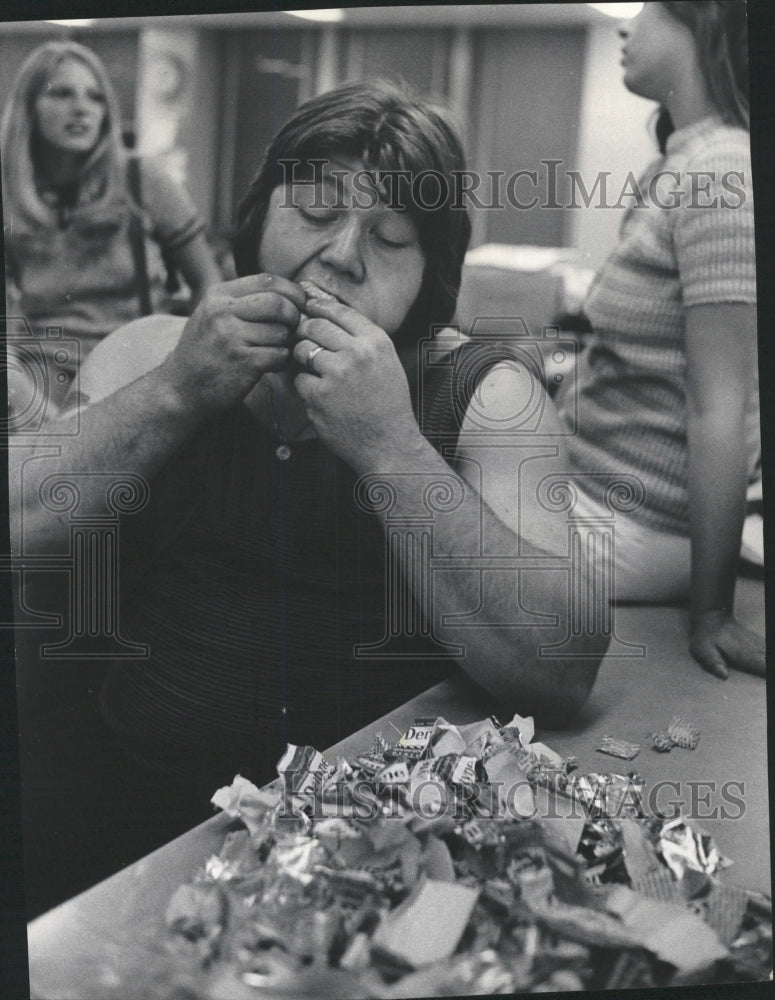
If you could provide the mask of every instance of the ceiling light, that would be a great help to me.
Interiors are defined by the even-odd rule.
[[[61,19],[59,20],[47,19],[47,23],[50,23],[68,27],[87,27],[93,24],[95,19],[93,18],[88,18],[86,19]]]
[[[331,8],[323,8],[319,9],[299,10],[288,10],[284,12],[290,15],[304,19],[321,22],[341,22],[344,18],[344,13],[343,9]]]
[[[587,5],[594,9],[611,17],[619,19],[630,19],[638,15],[643,7],[643,2],[614,2],[610,3],[588,3]]]

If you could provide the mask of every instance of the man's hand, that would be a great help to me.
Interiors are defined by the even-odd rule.
[[[691,653],[705,670],[717,677],[727,679],[730,668],[764,677],[766,668],[764,639],[737,621],[733,616],[722,610],[713,610],[699,614],[692,625],[689,648]]]
[[[169,383],[185,402],[203,411],[225,409],[243,399],[265,373],[282,369],[290,359],[290,340],[298,324],[306,298],[304,291],[293,282],[273,275],[261,274],[247,276],[210,287],[185,327],[175,348],[162,365],[162,372]]]
[[[384,331],[354,309],[340,303],[312,299],[305,308],[309,316],[299,324],[294,357],[305,370],[295,378],[294,385],[306,406],[309,417],[320,439],[359,474],[368,471],[370,467],[404,451],[411,439],[420,439],[420,432],[414,417],[406,375],[390,338]],[[313,351],[311,367],[308,361]]]

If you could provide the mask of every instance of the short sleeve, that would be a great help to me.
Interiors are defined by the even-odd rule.
[[[756,270],[753,197],[750,156],[747,135],[741,131],[722,141],[711,142],[704,152],[688,161],[681,184],[682,199],[675,210],[674,242],[684,304],[688,306],[726,302],[756,303]]]
[[[142,159],[141,164],[141,185],[143,208],[149,218],[151,236],[165,249],[173,251],[186,244],[204,229],[204,223],[186,189],[172,179],[158,163],[150,159]]]

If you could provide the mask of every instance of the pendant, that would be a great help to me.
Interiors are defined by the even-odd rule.
[[[291,449],[287,444],[283,443],[276,448],[275,453],[276,457],[281,461],[287,461],[291,456]]]

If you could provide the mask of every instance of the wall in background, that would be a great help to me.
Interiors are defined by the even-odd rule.
[[[109,34],[81,33],[74,35],[75,39],[93,50],[105,64],[116,92],[122,116],[122,124],[125,132],[130,138],[133,134],[136,110],[138,51],[139,36],[136,31],[120,30]]]
[[[225,38],[228,70],[235,78],[235,93],[223,96],[223,123],[229,122],[229,134],[224,133],[221,145],[221,161],[232,157],[230,205],[222,204],[228,214],[219,219],[221,225],[230,226],[237,205],[248,187],[267,146],[278,129],[292,114],[296,107],[313,93],[314,49],[312,31],[247,31]],[[232,104],[236,95],[236,107]]]
[[[4,105],[16,74],[24,60],[33,50],[46,41],[61,37],[61,33],[52,26],[52,30],[33,35],[16,33],[5,35],[0,30],[0,99]]]
[[[479,210],[475,213],[473,246],[486,242],[564,246],[569,243],[565,210],[547,206],[564,203],[561,180],[555,198],[549,189],[555,172],[560,179],[566,169],[575,169],[579,126],[579,105],[585,38],[583,29],[521,29],[480,31],[474,35],[473,88],[472,115],[469,127],[472,139],[471,164],[483,176],[487,170],[503,171],[507,179],[501,186],[501,207]],[[510,191],[507,181],[520,170],[526,172]],[[526,209],[517,206],[535,203],[537,207]],[[560,161],[547,167],[543,161]]]
[[[342,31],[339,52],[339,81],[384,78],[407,83],[414,90],[422,94],[443,97],[448,96],[449,58],[452,30],[417,28],[409,30],[397,28],[393,29],[363,29]]]

